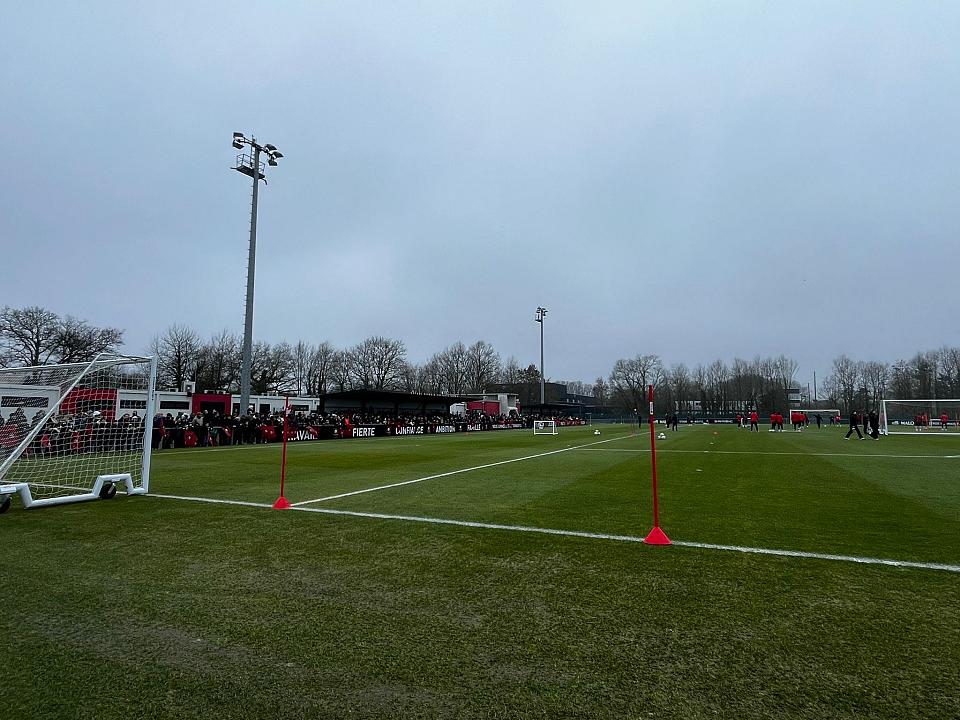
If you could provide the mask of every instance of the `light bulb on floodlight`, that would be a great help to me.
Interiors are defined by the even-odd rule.
[[[267,151],[272,153],[276,151],[276,146],[275,146],[271,144],[265,144],[264,147]]]
[[[285,156],[280,152],[278,150],[274,149],[272,152],[272,154],[275,159],[279,159]]]
[[[277,161],[272,156],[268,161],[268,165],[270,166],[274,166],[274,167],[278,165]]]

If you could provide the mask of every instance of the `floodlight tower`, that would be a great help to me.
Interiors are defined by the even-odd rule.
[[[272,144],[261,145],[252,137],[248,139],[241,132],[234,132],[232,146],[243,151],[245,146],[250,146],[253,155],[243,152],[237,157],[234,169],[252,178],[253,182],[250,224],[244,333],[242,355],[240,413],[246,414],[249,408],[251,384],[252,342],[254,287],[258,196],[259,180],[266,182],[263,163],[259,160],[262,153],[268,156],[268,164],[275,167],[283,154]]]
[[[540,348],[541,352],[540,365],[540,399],[541,411],[545,401],[544,365],[544,355],[543,332],[544,317],[547,313],[547,309],[542,307],[537,307],[535,321],[540,324]]]

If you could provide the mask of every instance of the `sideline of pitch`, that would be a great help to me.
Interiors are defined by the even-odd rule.
[[[308,507],[293,505],[289,509],[294,511],[361,518],[412,522],[490,530],[506,531],[643,544],[645,539],[638,536],[622,535],[526,526],[500,524],[438,518]],[[943,564],[835,554],[684,541],[675,541],[671,544],[679,547],[784,557],[844,562],[867,565],[879,565],[915,569],[922,569],[960,573],[960,565]],[[246,501],[162,494],[149,494],[145,497],[268,509],[272,509],[272,504]]]
[[[394,488],[478,470],[539,458],[628,438],[634,435],[625,435],[576,446],[570,446],[518,458],[514,458],[446,472],[394,483],[342,493],[295,503],[293,505],[298,507],[372,492]]]
[[[657,454],[708,454],[741,455],[790,456],[823,457],[878,458],[905,459],[953,459],[960,458],[960,455],[924,455],[849,453],[824,453],[789,451],[720,450],[676,449],[657,447]],[[585,446],[577,449],[605,452],[638,453],[651,453],[649,448],[589,448]]]

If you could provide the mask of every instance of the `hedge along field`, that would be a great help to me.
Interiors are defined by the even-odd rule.
[[[958,700],[960,573],[686,547],[648,547],[629,541],[493,529],[494,524],[640,537],[650,529],[649,439],[629,427],[610,426],[535,437],[526,432],[290,444],[286,495],[295,503],[429,477],[434,479],[302,505],[309,508],[478,523],[470,526],[168,499],[163,494],[271,504],[279,488],[279,447],[159,452],[154,458],[153,495],[28,512],[16,507],[0,519],[0,541],[6,550],[2,583],[4,703],[10,717],[641,717],[950,717]],[[752,434],[732,428],[685,427],[658,444],[663,525],[674,540],[959,565],[960,505],[956,479],[957,446],[947,440],[903,437],[849,443],[838,430]]]

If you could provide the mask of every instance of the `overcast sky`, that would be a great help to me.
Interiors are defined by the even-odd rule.
[[[342,348],[374,334],[404,340],[415,363],[455,341],[487,340],[525,365],[540,361],[536,306],[546,306],[546,376],[593,381],[621,357],[657,352],[669,363],[785,353],[800,362],[799,381],[824,377],[836,353],[891,361],[918,350],[958,343],[960,244],[960,3],[882,2],[713,3],[587,2],[100,2],[8,3],[3,9],[0,80],[4,153],[0,222],[4,269],[0,305],[36,305],[126,330],[127,351],[140,352],[171,323],[185,323],[207,336],[224,328],[242,332],[250,193],[249,179],[231,170],[235,129],[277,145],[285,155],[261,191],[254,338],[267,341],[326,340]]]

